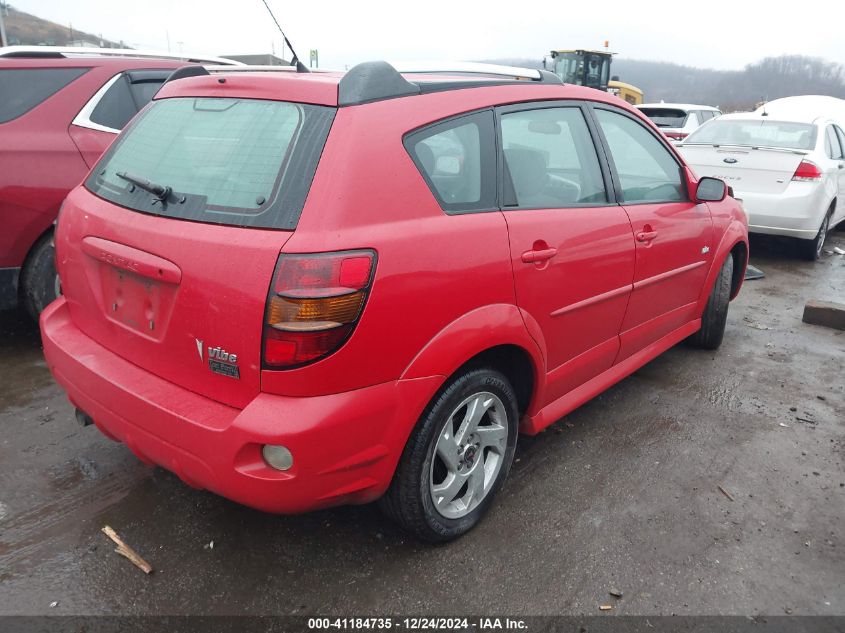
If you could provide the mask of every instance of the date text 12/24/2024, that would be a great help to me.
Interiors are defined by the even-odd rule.
[[[527,625],[525,621],[519,618],[483,617],[474,618],[460,617],[405,617],[401,618],[383,617],[346,617],[342,618],[308,618],[308,630],[379,630],[402,629],[414,631],[422,630],[463,631],[527,630]]]

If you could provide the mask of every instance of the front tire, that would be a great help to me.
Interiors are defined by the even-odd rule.
[[[687,339],[690,345],[701,348],[715,350],[721,345],[725,330],[731,291],[734,264],[733,257],[729,254],[722,266],[717,277],[701,319],[701,329]]]
[[[27,311],[33,319],[37,321],[41,312],[58,296],[58,287],[54,249],[52,241],[53,235],[49,233],[41,238],[33,248],[28,257],[21,275],[21,299]]]
[[[435,543],[453,540],[475,527],[489,508],[496,494],[503,484],[513,461],[518,429],[518,414],[516,393],[505,376],[491,369],[480,368],[464,372],[438,393],[423,414],[407,443],[389,488],[380,501],[380,506],[389,517],[422,540]]]

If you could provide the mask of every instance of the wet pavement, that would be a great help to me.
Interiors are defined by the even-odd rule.
[[[730,309],[725,343],[716,354],[678,346],[534,438],[521,438],[510,479],[487,519],[463,540],[437,548],[417,543],[385,520],[374,506],[340,508],[294,517],[269,516],[187,487],[166,471],[143,466],[124,446],[105,439],[94,427],[80,428],[66,399],[50,377],[42,357],[37,328],[15,313],[0,313],[0,543],[0,614],[150,614],[431,613],[592,614],[608,602],[621,614],[845,614],[845,333],[801,323],[803,303],[810,298],[845,302],[845,256],[827,254],[817,263],[802,262],[779,240],[753,240],[752,261],[767,277],[748,283]],[[148,577],[117,554],[99,528],[107,523],[155,567]],[[845,231],[832,234],[826,248],[845,247]],[[611,587],[624,591],[621,600],[608,596]]]

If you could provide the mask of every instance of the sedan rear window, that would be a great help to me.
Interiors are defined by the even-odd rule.
[[[295,227],[303,206],[335,113],[335,108],[286,102],[227,98],[174,98],[155,102],[136,119],[119,138],[92,172],[85,184],[92,193],[124,207],[150,214],[195,221],[242,226],[287,229]]]
[[[6,123],[24,114],[63,88],[86,72],[88,68],[35,68],[31,69],[0,69],[0,123]]]
[[[731,145],[753,147],[767,147],[787,149],[809,150],[816,146],[816,127],[811,124],[777,121],[760,118],[730,120],[722,118],[713,121],[697,130],[686,139],[685,144]]]
[[[685,125],[688,115],[686,111],[680,109],[668,108],[640,108],[641,112],[654,122],[658,127],[665,128],[680,128]]]

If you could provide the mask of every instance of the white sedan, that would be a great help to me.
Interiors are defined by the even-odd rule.
[[[845,134],[836,122],[827,118],[804,120],[799,116],[777,118],[757,112],[725,115],[706,124],[689,136],[678,148],[699,177],[708,176],[723,179],[733,189],[735,197],[742,200],[748,217],[750,232],[789,236],[799,239],[802,256],[810,260],[817,259],[821,254],[825,238],[829,229],[845,219]]]

